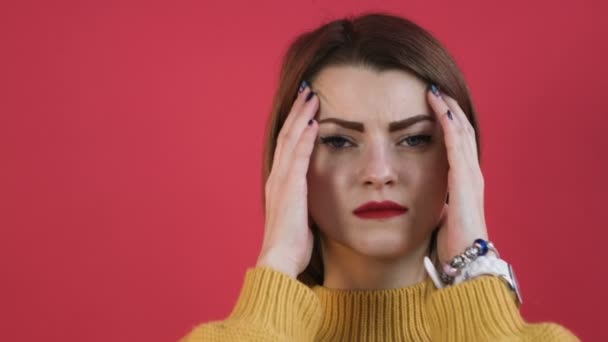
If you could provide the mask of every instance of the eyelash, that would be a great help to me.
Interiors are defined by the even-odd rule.
[[[352,146],[346,147],[337,147],[331,144],[337,142],[347,142],[353,144],[349,140],[340,136],[329,136],[320,138],[321,142],[327,146],[332,149],[337,150],[344,149]],[[406,140],[414,138],[422,138],[427,145],[431,140],[431,136],[422,134],[420,135],[416,135],[407,137],[400,141],[400,143]],[[417,147],[421,146],[420,144],[413,146],[409,147]]]

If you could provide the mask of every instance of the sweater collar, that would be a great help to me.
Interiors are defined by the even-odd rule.
[[[327,288],[320,285],[313,286],[312,289],[320,300],[324,316],[322,325],[317,336],[318,340],[336,340],[397,341],[403,340],[428,341],[430,337],[424,326],[424,301],[435,288],[430,278],[426,277],[423,281],[406,287],[391,289],[367,290],[347,290]]]

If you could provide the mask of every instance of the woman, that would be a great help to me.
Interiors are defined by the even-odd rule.
[[[238,302],[227,319],[197,326],[183,341],[244,341],[248,340],[323,341],[492,341],[531,340],[578,341],[568,329],[553,323],[530,324],[523,320],[517,307],[521,300],[514,275],[488,239],[483,206],[484,183],[480,167],[479,132],[476,114],[462,74],[444,47],[426,31],[406,19],[376,12],[348,20],[336,20],[297,38],[286,53],[269,123],[264,168],[265,235],[256,267],[248,270]]]

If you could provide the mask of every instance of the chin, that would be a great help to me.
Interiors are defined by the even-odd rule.
[[[380,232],[376,231],[366,235],[357,237],[351,248],[355,250],[360,254],[372,257],[381,258],[394,258],[403,256],[413,249],[412,241],[402,232],[396,234],[389,232]]]

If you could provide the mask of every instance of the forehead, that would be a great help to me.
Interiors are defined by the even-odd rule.
[[[430,108],[427,103],[425,94],[426,94],[427,85],[412,73],[396,69],[385,70],[380,72],[364,66],[331,66],[323,69],[313,82],[312,88],[319,95],[320,105],[318,120],[329,116],[364,122],[376,119],[383,122],[402,119],[419,114],[430,113]]]

